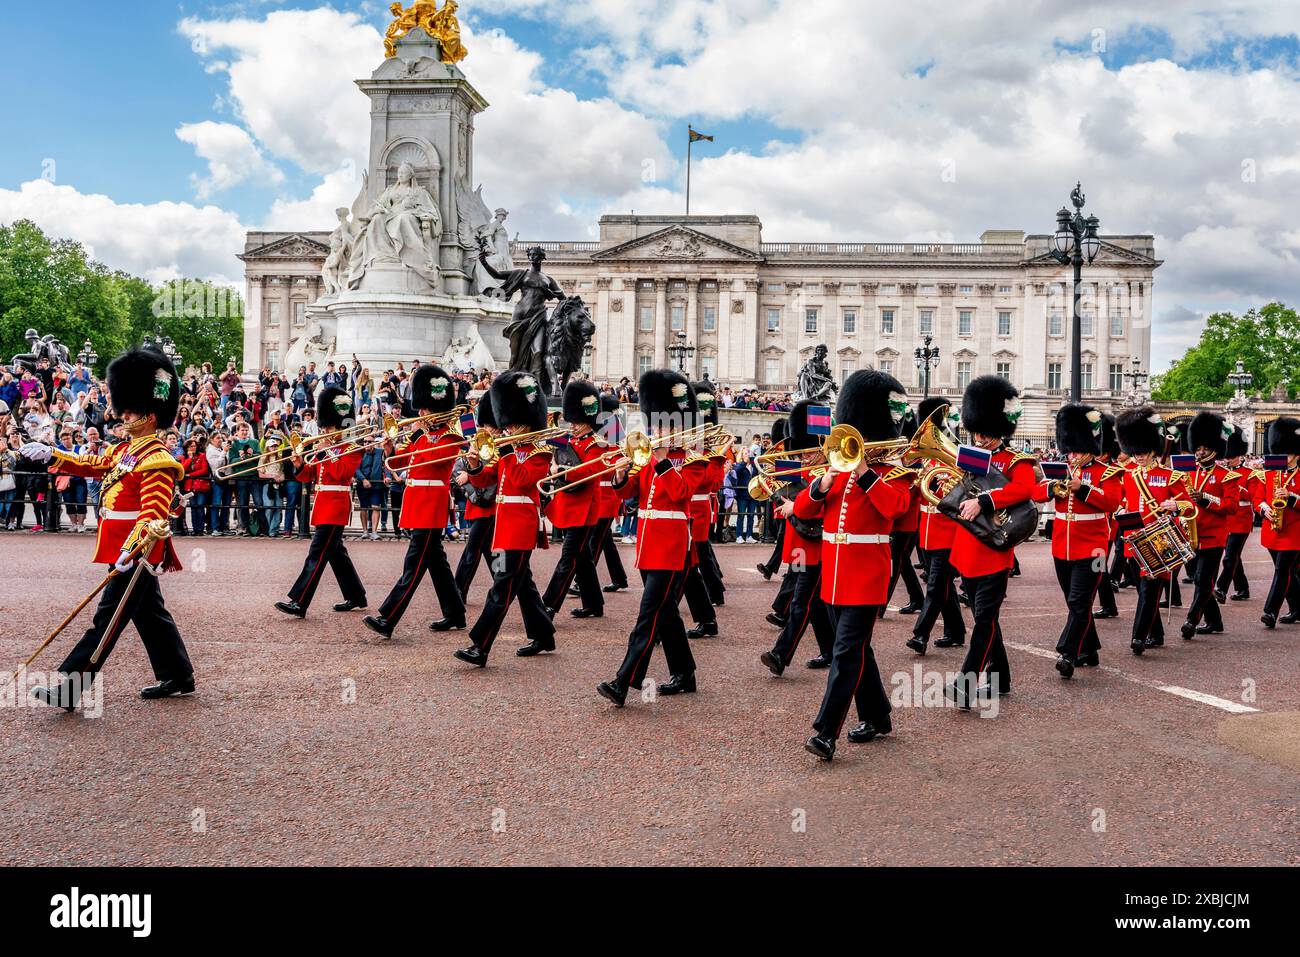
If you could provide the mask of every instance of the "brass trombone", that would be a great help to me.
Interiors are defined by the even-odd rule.
[[[706,424],[652,438],[642,431],[634,431],[628,434],[623,448],[612,450],[601,455],[600,460],[607,466],[602,470],[571,483],[563,483],[572,488],[603,478],[625,467],[639,469],[643,468],[650,462],[654,448],[676,442],[680,446],[700,442],[717,442],[724,433],[730,442],[730,434],[719,425]],[[552,494],[558,490],[549,486],[564,479],[566,475],[593,464],[588,461],[547,476],[537,483],[538,491],[544,494]]]
[[[262,453],[256,457],[224,464],[213,470],[213,477],[220,482],[239,475],[255,474],[259,468],[283,463],[297,457],[306,459],[307,453],[313,451],[317,443],[329,441],[326,450],[362,440],[374,428],[369,424],[333,432],[323,432],[317,435],[303,436],[295,431],[285,436],[283,446],[273,454]]]

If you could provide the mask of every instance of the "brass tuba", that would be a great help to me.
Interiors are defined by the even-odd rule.
[[[958,447],[939,424],[946,419],[949,406],[942,406],[933,413],[917,430],[902,457],[902,463],[908,467],[931,460],[936,463],[923,469],[917,481],[918,493],[928,505],[935,507],[962,482],[965,474],[957,465]],[[934,487],[936,480],[940,485]]]

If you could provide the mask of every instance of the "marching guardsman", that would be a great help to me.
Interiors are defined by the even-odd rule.
[[[891,573],[887,606],[901,577],[908,595],[908,601],[899,608],[899,615],[917,615],[924,603],[924,591],[913,566],[912,555],[916,549],[919,533],[921,498],[915,482],[911,490],[911,501],[905,513],[897,519],[891,534]],[[909,439],[913,436],[918,426],[917,419],[909,408],[901,428],[902,436]],[[881,618],[885,613],[885,607],[881,608]]]
[[[639,496],[636,564],[644,585],[638,617],[629,637],[627,651],[614,679],[599,685],[596,691],[619,708],[624,706],[629,689],[641,689],[655,644],[661,642],[671,678],[657,688],[660,695],[696,692],[696,667],[679,609],[691,560],[690,502],[700,479],[684,472],[685,451],[672,436],[696,425],[699,409],[695,394],[685,376],[670,370],[650,370],[641,377],[638,388],[641,408],[653,446],[651,459],[643,468],[626,461],[614,473],[615,488],[623,497]]]
[[[496,523],[491,549],[497,553],[492,565],[493,582],[479,617],[470,631],[471,645],[453,653],[458,660],[485,668],[492,647],[512,603],[517,599],[529,643],[515,651],[518,657],[530,657],[555,650],[554,626],[533,579],[530,564],[532,552],[537,547],[541,520],[539,482],[549,473],[553,450],[545,441],[531,441],[504,449],[492,464],[486,467],[471,447],[465,458],[471,483],[478,488],[496,484]],[[527,373],[514,371],[501,374],[493,383],[485,400],[492,403],[494,419],[505,438],[544,431],[548,417],[547,404],[536,379]]]
[[[1108,522],[1110,538],[1098,592],[1099,608],[1093,612],[1094,619],[1104,619],[1117,618],[1119,613],[1116,601],[1115,585],[1110,571],[1114,564],[1111,557],[1113,552],[1118,551],[1122,553],[1118,524],[1112,517]],[[1108,413],[1102,411],[1101,453],[1097,458],[1098,462],[1104,465],[1117,465],[1122,452],[1116,434],[1116,418]],[[1123,507],[1122,494],[1118,506]]]
[[[443,543],[451,502],[450,482],[457,452],[464,438],[449,419],[457,401],[449,374],[436,365],[422,364],[412,374],[409,385],[409,404],[419,416],[443,416],[415,433],[409,442],[388,452],[401,455],[406,479],[398,527],[411,532],[402,574],[376,615],[363,618],[364,625],[387,639],[400,621],[426,571],[432,580],[443,616],[429,625],[437,633],[466,627],[465,603],[452,573]]]
[[[560,483],[544,513],[553,526],[564,533],[561,553],[542,601],[553,619],[563,605],[570,586],[576,578],[582,602],[581,607],[572,610],[571,615],[577,619],[604,617],[604,600],[594,562],[591,542],[596,533],[599,486],[591,477],[605,469],[602,456],[607,450],[596,431],[601,415],[600,393],[596,386],[587,381],[574,380],[566,387],[562,401],[563,418],[571,426],[567,442],[577,462]]]
[[[337,613],[367,608],[367,596],[344,543],[344,532],[352,512],[351,486],[364,454],[354,443],[326,437],[338,434],[354,419],[353,404],[348,392],[329,386],[318,394],[316,414],[321,436],[315,444],[330,446],[326,452],[314,453],[308,448],[305,456],[296,456],[291,460],[298,469],[297,480],[304,484],[315,483],[315,497],[311,517],[313,533],[309,551],[302,570],[289,592],[288,600],[275,603],[276,609],[290,616],[305,618],[325,567],[329,565],[341,590],[343,600],[332,607]]]
[[[774,547],[769,559],[765,562],[761,562],[756,566],[765,581],[770,581],[774,574],[780,569],[784,552],[783,537],[788,523],[778,521],[776,528]],[[768,452],[773,454],[780,453],[784,448],[787,419],[778,419],[772,426],[770,430],[771,442]],[[773,508],[779,507],[780,502],[778,496],[773,496]]]
[[[1194,565],[1195,583],[1194,596],[1181,632],[1183,639],[1191,639],[1194,635],[1220,633],[1224,630],[1222,614],[1214,594],[1215,582],[1225,549],[1229,519],[1239,510],[1242,474],[1216,463],[1226,455],[1228,437],[1232,431],[1223,418],[1212,413],[1202,412],[1193,419],[1188,430],[1189,443],[1196,460],[1196,470],[1187,476],[1188,496],[1198,509],[1196,522],[1197,554]]]
[[[784,520],[785,530],[781,537],[785,547],[781,559],[796,573],[796,584],[787,620],[773,648],[760,656],[760,662],[779,678],[790,665],[805,631],[812,626],[820,653],[807,663],[810,668],[829,667],[833,659],[835,632],[821,591],[822,573],[821,563],[823,524],[820,518],[805,520],[794,514],[794,500],[807,484],[821,477],[813,474],[814,467],[824,467],[818,436],[808,431],[808,407],[814,404],[804,399],[796,404],[790,413],[784,451],[791,459],[800,458],[804,468],[793,485],[786,489],[782,503],[774,508],[774,515]]]
[[[700,452],[690,452],[682,465],[683,471],[694,483],[690,504],[691,526],[691,566],[687,575],[685,597],[694,625],[688,632],[688,637],[694,639],[719,636],[716,607],[724,603],[724,587],[719,566],[709,536],[713,524],[716,493],[721,487],[725,473],[725,465],[720,449],[705,449]],[[692,385],[699,409],[697,423],[718,425],[717,403],[711,383],[703,382]]]
[[[1164,422],[1154,408],[1146,407],[1121,413],[1116,422],[1117,439],[1124,453],[1132,461],[1123,478],[1125,508],[1127,512],[1139,514],[1145,527],[1162,518],[1194,518],[1197,510],[1188,497],[1184,473],[1174,471],[1158,459],[1165,443]],[[1161,597],[1171,577],[1169,573],[1152,576],[1137,562],[1133,546],[1125,541],[1124,548],[1130,564],[1129,578],[1138,582],[1138,595],[1130,646],[1135,655],[1164,644],[1164,627],[1160,612]]]
[[[823,520],[821,592],[824,602],[830,607],[835,629],[833,658],[821,707],[813,725],[815,732],[804,747],[823,761],[831,761],[850,705],[855,704],[861,723],[847,735],[850,743],[864,743],[891,732],[890,705],[871,646],[872,632],[888,594],[891,564],[890,533],[897,518],[909,507],[915,472],[894,462],[873,463],[875,456],[864,455],[852,471],[828,470],[798,495],[792,513],[804,521]],[[846,380],[839,395],[835,419],[837,425],[856,428],[865,443],[897,441],[907,406],[904,387],[892,376],[873,369],[857,371]]]
[[[1228,517],[1226,541],[1222,569],[1216,585],[1215,598],[1221,604],[1228,600],[1227,590],[1230,584],[1235,588],[1230,600],[1246,602],[1250,598],[1249,581],[1245,572],[1242,554],[1253,530],[1255,512],[1253,483],[1257,480],[1253,473],[1244,468],[1244,459],[1249,451],[1244,431],[1235,426],[1226,443],[1225,464],[1227,468],[1242,475],[1237,509]]]
[[[1111,517],[1121,504],[1123,469],[1097,461],[1101,451],[1102,420],[1100,411],[1080,403],[1068,403],[1057,412],[1055,430],[1057,447],[1067,457],[1068,479],[1042,481],[1032,497],[1037,502],[1054,502],[1052,549],[1057,579],[1068,609],[1067,621],[1057,642],[1057,670],[1063,678],[1070,678],[1077,667],[1098,666],[1100,643],[1093,617],[1093,602],[1106,569],[1105,556],[1109,553]]]
[[[945,685],[945,696],[964,709],[969,709],[977,697],[1008,694],[1011,689],[1011,673],[999,622],[1000,611],[1015,562],[1014,549],[998,550],[983,543],[963,524],[955,523],[949,560],[971,597],[970,605],[974,618],[967,652],[962,668],[963,678]],[[1030,500],[1038,480],[1036,460],[1031,456],[1012,452],[1005,444],[1014,435],[1023,412],[1019,393],[1005,378],[987,374],[970,382],[962,399],[962,424],[975,446],[991,453],[991,465],[1008,479],[1007,485],[965,500],[960,507],[960,516],[967,523]],[[988,676],[986,684],[979,681],[984,674]]]
[[[602,589],[606,593],[616,593],[628,589],[628,579],[619,552],[613,529],[614,522],[619,514],[621,498],[614,490],[612,478],[602,478],[598,484],[595,515],[596,519],[595,532],[591,539],[591,553],[594,566],[603,554],[611,582]],[[622,441],[622,427],[616,424],[621,401],[614,394],[602,394],[601,399],[602,412],[599,431],[604,437],[604,444],[607,448]]]
[[[910,649],[921,655],[925,655],[933,626],[942,614],[943,634],[935,643],[936,648],[960,647],[965,644],[966,628],[954,584],[955,572],[949,561],[956,523],[940,513],[937,506],[921,503],[917,544],[926,570],[926,595],[919,614],[913,626],[913,635],[906,643]],[[934,397],[922,400],[918,412],[918,421],[924,425],[939,409],[950,406],[945,398]]]
[[[57,669],[63,677],[57,687],[34,687],[32,696],[43,703],[71,710],[90,687],[129,621],[135,625],[159,683],[141,690],[141,698],[156,699],[194,692],[193,667],[181,636],[165,606],[159,584],[159,574],[182,569],[169,536],[157,541],[146,556],[134,557],[150,539],[151,525],[168,522],[174,492],[183,477],[183,470],[156,433],[172,427],[180,399],[180,383],[171,360],[155,350],[144,348],[125,352],[107,367],[107,384],[113,412],[120,418],[129,439],[110,448],[105,455],[74,455],[41,443],[26,443],[19,454],[35,462],[49,463],[58,473],[101,480],[99,519],[93,563],[112,566],[116,573],[104,588],[91,626]]]
[[[1269,456],[1285,456],[1284,468],[1267,468],[1260,476],[1257,507],[1263,519],[1261,541],[1272,557],[1275,568],[1271,585],[1260,620],[1271,630],[1279,620],[1290,625],[1300,620],[1295,605],[1291,605],[1290,614],[1277,618],[1284,600],[1290,600],[1300,588],[1296,572],[1300,566],[1300,419],[1281,417],[1270,424],[1267,436],[1267,449]]]
[[[468,473],[463,468],[455,473],[454,480],[466,493],[464,518],[467,527],[464,545],[455,573],[456,584],[463,600],[468,600],[469,590],[481,562],[491,568],[491,544],[494,536],[496,516],[496,485],[491,483],[481,488],[472,484]],[[490,397],[485,393],[479,400],[475,413],[478,430],[494,437],[500,434],[493,417]],[[459,461],[463,464],[465,460],[463,455]]]

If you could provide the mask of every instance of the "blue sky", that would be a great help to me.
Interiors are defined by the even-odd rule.
[[[1194,341],[1205,313],[1278,299],[1300,302],[1300,234],[1291,212],[1300,201],[1300,91],[1294,5],[1280,0],[1051,3],[921,0],[905,7],[879,0],[574,0],[558,5],[525,0],[462,1],[470,53],[463,69],[493,103],[478,126],[477,168],[489,202],[512,209],[512,226],[526,238],[589,239],[602,212],[680,210],[687,122],[718,138],[697,148],[693,185],[695,212],[757,212],[769,240],[970,241],[990,227],[1044,231],[1079,178],[1106,232],[1151,232],[1166,263],[1156,277],[1156,368]],[[330,209],[356,192],[346,168],[364,162],[365,99],[349,82],[378,64],[377,38],[391,17],[380,2],[104,3],[70,0],[60,6],[56,41],[48,6],[5,3],[0,41],[6,142],[0,153],[0,221],[30,215],[50,231],[83,240],[104,262],[157,278],[180,272],[237,281],[239,236],[261,225],[328,229]]]

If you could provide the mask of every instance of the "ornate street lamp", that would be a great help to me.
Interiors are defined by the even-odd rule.
[[[940,347],[931,345],[933,336],[927,334],[924,338],[924,346],[915,348],[915,366],[922,373],[923,389],[923,397],[928,398],[930,391],[930,378],[931,368],[938,368],[940,356]]]
[[[1129,389],[1124,400],[1124,407],[1129,408],[1141,408],[1147,404],[1149,400],[1147,385],[1149,381],[1149,374],[1142,369],[1140,357],[1134,356],[1131,361],[1131,371],[1126,372],[1122,375],[1129,383]]]
[[[78,358],[85,367],[93,367],[99,358],[93,347],[91,340],[87,339],[83,346],[83,350],[78,354]]]
[[[1062,264],[1073,266],[1073,323],[1071,339],[1071,395],[1074,402],[1082,401],[1082,342],[1080,305],[1081,297],[1081,273],[1084,262],[1091,264],[1100,251],[1101,241],[1097,233],[1099,221],[1096,216],[1083,216],[1082,211],[1085,201],[1080,182],[1071,193],[1071,201],[1076,211],[1072,213],[1064,206],[1057,214],[1057,227],[1053,239],[1052,257]]]
[[[1235,371],[1228,374],[1227,381],[1235,390],[1235,394],[1226,405],[1225,409],[1228,419],[1233,424],[1244,428],[1252,412],[1252,402],[1245,392],[1253,385],[1253,375],[1245,370],[1243,359],[1237,359],[1235,365]]]
[[[685,331],[678,331],[675,335],[675,340],[667,349],[668,355],[677,362],[678,371],[685,373],[687,360],[693,358],[697,347],[688,343]]]

